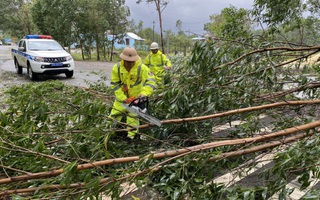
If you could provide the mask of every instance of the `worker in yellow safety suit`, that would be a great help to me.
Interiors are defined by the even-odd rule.
[[[112,70],[111,77],[111,88],[115,95],[115,100],[111,112],[110,117],[120,122],[125,115],[126,117],[126,123],[132,127],[127,128],[135,127],[139,126],[139,119],[133,114],[128,112],[122,105],[122,103],[129,104],[133,100],[139,97],[149,97],[153,92],[156,86],[154,76],[153,74],[147,66],[143,64],[141,59],[138,55],[136,50],[131,47],[126,47],[120,55],[121,61],[114,65]],[[133,140],[137,132],[137,129],[132,131],[128,131],[127,137]]]
[[[157,43],[156,42],[152,42],[150,46],[151,53],[147,56],[144,62],[144,64],[148,66],[155,76],[156,81],[157,85],[157,88],[162,89],[164,88],[164,82],[165,70],[170,70],[172,66],[172,65],[170,61],[165,54],[162,53],[159,49],[159,47]]]

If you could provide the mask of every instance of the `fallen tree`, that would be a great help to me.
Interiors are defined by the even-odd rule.
[[[234,140],[227,140],[198,145],[190,147],[186,147],[182,149],[177,149],[168,151],[161,153],[156,153],[145,156],[141,158],[139,155],[130,157],[110,159],[108,160],[98,161],[90,163],[78,165],[76,168],[78,170],[83,170],[96,167],[114,164],[133,162],[137,161],[146,157],[150,157],[153,159],[159,159],[163,158],[176,156],[190,152],[195,152],[218,147],[220,146],[235,145],[244,144],[248,144],[265,140],[269,140],[280,136],[284,136],[298,132],[316,128],[316,127],[320,126],[320,121],[317,121],[303,125],[294,127],[277,132],[254,137]],[[166,120],[161,123],[166,124],[183,122],[200,121],[217,117],[220,117],[238,113],[264,109],[290,105],[291,106],[303,105],[310,104],[320,104],[320,99],[315,101],[299,101],[281,102],[267,105],[248,108],[216,114],[214,115],[183,119],[173,120]],[[44,178],[58,175],[64,172],[64,168],[47,172],[31,173],[22,176],[10,177],[4,179],[0,179],[0,185],[9,183],[13,182],[30,180],[40,178]],[[37,153],[38,156],[42,156],[54,159],[56,158],[50,156]],[[2,143],[10,145],[5,141],[1,141]],[[281,142],[276,144],[281,146]],[[300,138],[301,137],[296,137],[296,140]]]
[[[163,126],[159,128],[144,122],[138,128],[138,134],[146,136],[146,140],[138,140],[131,143],[120,137],[128,124],[121,122],[113,122],[116,128],[117,135],[110,140],[106,150],[103,144],[104,137],[111,132],[109,114],[114,96],[107,86],[100,83],[89,88],[72,87],[55,81],[14,86],[5,91],[7,101],[3,105],[0,115],[0,129],[2,133],[0,140],[1,172],[0,183],[2,187],[1,196],[10,195],[27,196],[31,198],[65,198],[70,195],[83,198],[97,196],[102,192],[119,199],[121,188],[120,183],[124,181],[134,183],[139,187],[153,187],[165,198],[183,198],[187,197],[220,199],[230,195],[235,195],[240,198],[247,193],[263,198],[279,191],[289,192],[284,183],[292,176],[299,176],[302,189],[308,186],[310,170],[317,176],[319,163],[315,156],[319,153],[318,111],[319,95],[317,81],[311,80],[305,71],[315,74],[318,69],[316,64],[302,70],[298,65],[300,60],[317,52],[314,48],[258,48],[239,45],[224,45],[214,42],[196,44],[190,59],[176,57],[171,60],[175,65],[172,72],[166,76],[166,89],[162,94],[155,93],[150,100],[152,115],[162,120]],[[250,160],[264,151],[269,151],[275,154],[274,167],[264,170],[263,175],[269,184],[255,185],[249,188],[223,187],[217,183],[209,184],[215,177]],[[214,132],[215,126],[224,126],[225,129]],[[281,147],[282,151],[277,153],[276,147]],[[234,125],[235,120],[240,123]]]
[[[135,173],[119,178],[104,178],[99,181],[99,184],[104,186],[113,182],[119,181],[126,181],[131,178],[161,169],[163,165],[170,162],[174,159],[193,153],[210,149],[222,146],[237,145],[241,144],[244,145],[248,144],[252,145],[265,140],[269,140],[267,144],[257,146],[239,151],[233,152],[223,153],[214,158],[210,158],[209,161],[215,161],[219,159],[224,158],[252,153],[266,149],[296,141],[306,136],[310,136],[314,133],[305,133],[290,137],[285,139],[281,139],[281,141],[269,141],[272,139],[276,139],[277,137],[290,135],[295,133],[313,129],[320,126],[320,121],[316,121],[311,123],[295,127],[277,132],[249,138],[230,140],[209,143],[185,148],[147,155],[143,157],[137,156],[123,158],[119,158],[101,161],[78,165],[76,166],[76,170],[83,170],[98,167],[100,166],[113,165],[121,163],[133,162],[150,158],[151,159],[158,159],[172,157],[174,158],[163,161],[159,164]],[[86,183],[73,183],[67,186],[59,184],[60,185],[51,185],[39,187],[10,190],[4,191],[0,193],[0,196],[21,193],[29,193],[41,190],[57,190],[75,188],[82,188],[86,186]],[[0,184],[6,184],[14,182],[33,180],[31,179],[45,178],[59,175],[64,172],[64,169],[60,169],[47,172],[42,172],[34,174],[30,174],[23,176],[11,177],[3,179],[0,179]]]

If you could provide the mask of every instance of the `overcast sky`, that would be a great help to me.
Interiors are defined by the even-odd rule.
[[[205,23],[209,22],[210,20],[209,16],[215,14],[220,14],[222,9],[228,7],[231,5],[235,6],[238,10],[240,8],[251,9],[253,4],[254,0],[168,0],[169,3],[162,13],[163,23],[163,30],[168,30],[170,29],[175,32],[177,31],[176,24],[178,20],[182,20],[182,30],[201,35],[204,34],[203,28]],[[129,7],[131,14],[130,19],[134,19],[137,25],[140,20],[143,21],[143,29],[148,27],[153,28],[153,20],[155,23],[155,31],[159,33],[159,23],[158,14],[156,10],[155,4],[147,4],[145,0],[141,4],[136,4],[136,0],[126,0],[125,4]]]

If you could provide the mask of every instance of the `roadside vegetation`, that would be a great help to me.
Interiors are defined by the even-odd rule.
[[[89,56],[91,57],[85,56],[84,57],[82,55],[79,49],[73,49],[72,51],[71,49],[71,54],[74,60],[79,61],[83,61],[83,58],[84,58],[85,61],[91,61],[96,62],[97,60],[97,54],[95,53],[93,53]],[[138,54],[141,58],[143,60],[145,59],[150,52],[150,51],[141,50],[137,50]],[[112,62],[114,62],[115,63],[120,61],[120,57],[119,56],[121,52],[116,52],[118,53],[114,53]],[[106,59],[101,59],[101,61],[106,61],[110,62],[111,61],[106,58]],[[174,54],[173,53],[169,53],[168,56],[174,56]]]
[[[1,105],[0,120],[0,155],[1,159],[0,196],[15,199],[97,199],[104,195],[120,200],[121,192],[129,188],[122,183],[136,186],[140,190],[121,198],[162,199],[268,199],[274,195],[279,199],[287,199],[294,190],[304,190],[310,186],[311,180],[320,178],[320,162],[318,156],[320,152],[319,89],[319,31],[318,8],[316,2],[262,0],[256,2],[252,11],[232,7],[226,8],[218,15],[211,15],[212,23],[206,25],[207,30],[215,34],[209,40],[193,44],[190,55],[177,54],[170,57],[174,67],[166,76],[166,86],[164,91],[155,93],[150,100],[150,113],[161,120],[163,125],[159,128],[142,120],[139,132],[142,139],[129,142],[122,138],[126,123],[110,121],[108,117],[114,97],[106,83],[108,77],[103,77],[106,82],[91,83],[89,88],[69,86],[57,81],[39,82],[11,87],[4,92]],[[259,183],[235,184],[224,184],[213,181],[221,175],[241,166],[238,173],[242,174],[241,168],[253,168],[260,163],[256,158],[266,154],[272,155],[272,165],[259,173]],[[317,199],[320,195],[319,189],[311,189],[300,199]],[[118,133],[105,144],[104,139],[113,129]],[[297,179],[299,186],[293,189],[286,186],[293,179]],[[261,22],[265,27],[258,30],[252,28],[253,23]],[[311,12],[309,18],[303,18],[302,13],[307,10]],[[216,130],[220,126],[228,126],[223,130]],[[108,126],[111,122],[115,130]]]

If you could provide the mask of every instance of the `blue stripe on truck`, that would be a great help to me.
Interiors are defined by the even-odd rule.
[[[30,56],[30,55],[25,53],[21,51],[15,50],[17,49],[12,49],[12,52],[23,56],[30,60],[32,60],[32,56]]]

